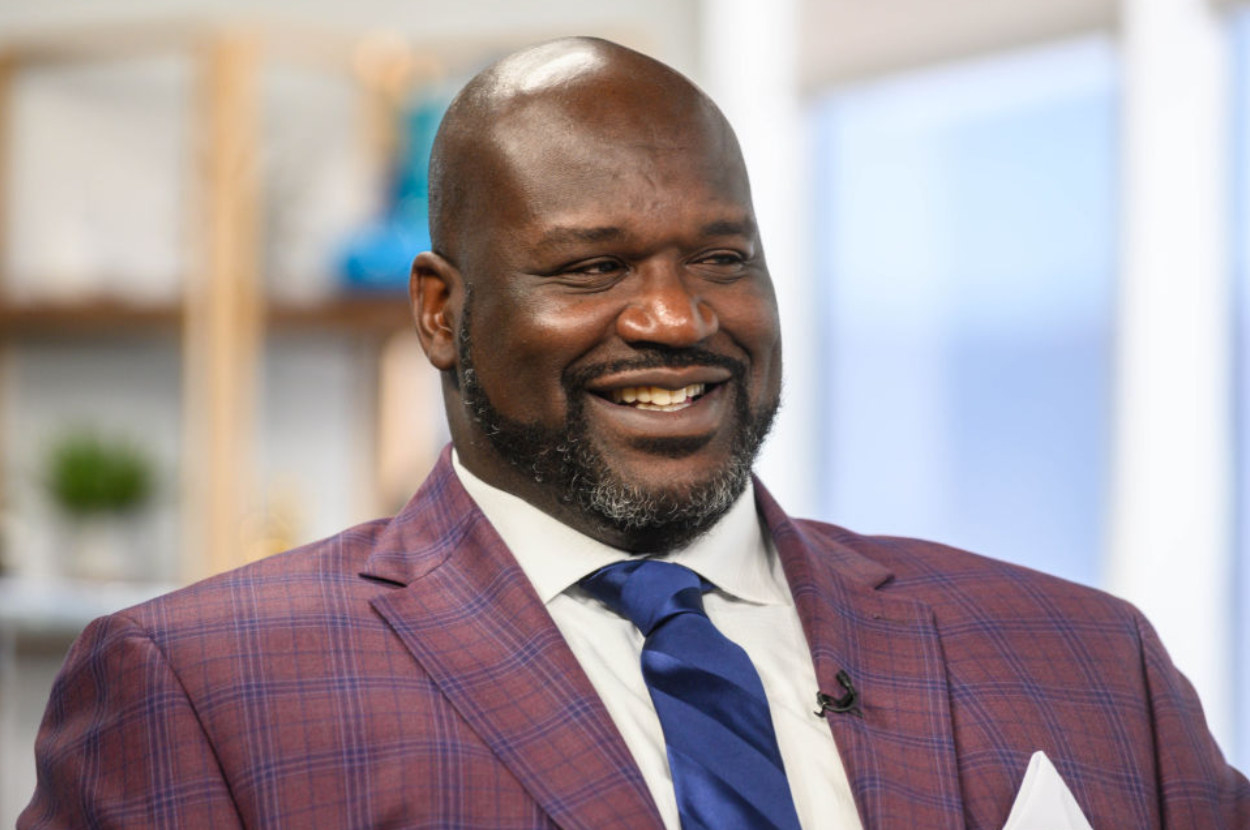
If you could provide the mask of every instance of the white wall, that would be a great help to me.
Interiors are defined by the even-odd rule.
[[[697,69],[695,2],[688,0],[608,0],[588,4],[577,0],[545,0],[541,2],[510,2],[506,0],[470,0],[450,3],[443,0],[307,0],[121,0],[104,4],[83,0],[48,0],[36,4],[22,0],[0,1],[0,34],[61,27],[98,31],[102,25],[130,22],[173,21],[269,21],[319,27],[342,33],[391,32],[458,51],[466,43],[471,51],[493,41],[505,49],[549,37],[573,34],[597,34],[616,37],[645,49],[689,74]]]

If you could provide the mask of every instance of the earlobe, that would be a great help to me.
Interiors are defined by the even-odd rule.
[[[418,255],[413,263],[410,278],[410,300],[418,337],[431,364],[441,371],[453,370],[456,365],[456,328],[463,296],[462,278],[455,266],[438,254],[427,251]]]

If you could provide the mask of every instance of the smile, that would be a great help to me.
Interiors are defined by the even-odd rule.
[[[693,383],[677,389],[671,389],[655,386],[636,386],[617,388],[608,391],[607,396],[613,403],[632,407],[640,410],[670,412],[680,411],[690,406],[706,392],[707,383]]]

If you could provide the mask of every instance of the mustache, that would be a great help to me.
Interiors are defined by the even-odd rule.
[[[733,381],[739,381],[745,376],[746,366],[742,361],[700,348],[666,349],[652,347],[641,350],[637,357],[589,365],[565,372],[561,382],[567,392],[574,392],[584,388],[595,379],[604,375],[623,371],[642,370],[660,368],[685,368],[696,366],[724,368],[731,372]]]

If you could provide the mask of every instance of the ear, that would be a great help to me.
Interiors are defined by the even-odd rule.
[[[456,332],[463,298],[463,281],[458,269],[447,260],[434,252],[426,251],[416,256],[411,270],[409,292],[417,334],[429,361],[440,371],[455,369],[457,358]]]

